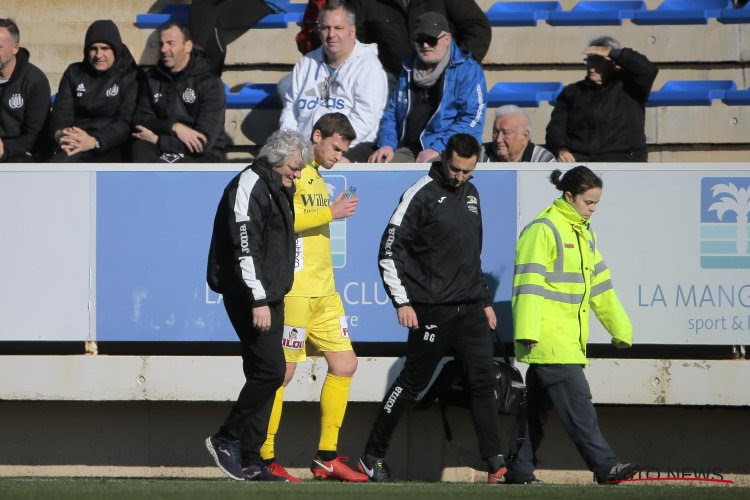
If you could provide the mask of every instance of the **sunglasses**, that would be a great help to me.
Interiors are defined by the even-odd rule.
[[[440,39],[446,37],[448,34],[444,34],[437,37],[433,37],[426,35],[419,35],[413,38],[413,40],[418,46],[422,46],[426,44],[431,47],[435,47]]]

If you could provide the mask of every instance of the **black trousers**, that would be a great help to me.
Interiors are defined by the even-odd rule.
[[[376,457],[385,457],[394,430],[403,412],[425,388],[431,379],[438,364],[445,355],[454,354],[462,364],[471,392],[471,412],[481,454],[484,459],[501,454],[497,402],[494,395],[495,377],[492,340],[483,304],[474,303],[459,305],[432,305],[414,306],[419,324],[419,329],[409,331],[407,356],[403,369],[386,393],[365,447],[365,452]]]
[[[513,465],[514,471],[523,474],[532,473],[537,462],[536,454],[544,435],[543,429],[553,405],[556,410],[563,426],[590,470],[598,477],[606,477],[609,470],[618,461],[599,429],[597,416],[591,400],[591,393],[581,365],[547,364],[531,364],[526,375],[528,402],[528,439],[520,449],[518,455],[518,461]]]
[[[242,348],[243,371],[246,381],[237,399],[219,432],[223,436],[233,440],[239,440],[244,465],[261,464],[260,449],[266,438],[269,419],[276,390],[283,384],[286,367],[282,344],[284,301],[270,306],[272,321],[270,331],[261,333],[252,326],[252,305],[247,299],[224,295],[224,304],[230,320],[240,340]]]
[[[107,151],[99,152],[95,150],[91,150],[71,156],[68,156],[63,150],[57,150],[52,158],[47,162],[56,163],[123,163],[129,160],[126,154],[126,149],[130,149],[123,146],[113,148]]]
[[[131,161],[135,163],[201,163],[222,162],[224,159],[224,155],[215,151],[207,151],[200,155],[169,153],[165,153],[160,150],[157,145],[141,140],[137,139],[132,141],[131,150]]]

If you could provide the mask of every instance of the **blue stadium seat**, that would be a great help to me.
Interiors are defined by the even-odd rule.
[[[750,2],[741,8],[732,8],[731,6],[728,8],[722,9],[718,19],[720,23],[729,24],[750,23]]]
[[[693,80],[689,81],[681,80],[667,81],[660,90],[651,92],[647,105],[651,107],[658,106],[692,106],[711,105],[713,99],[724,99],[727,91],[731,91],[736,90],[736,85],[734,81],[728,80]]]
[[[277,85],[272,83],[268,84],[252,83],[247,83],[237,93],[229,92],[229,88],[225,83],[225,87],[228,109],[280,109],[280,105],[276,89]]]
[[[635,11],[646,10],[646,3],[641,0],[581,0],[569,11],[551,12],[546,23],[555,26],[611,25],[621,25],[623,19],[632,19]]]
[[[725,104],[730,105],[750,105],[750,88],[743,90],[726,90],[725,96],[722,100]]]
[[[731,0],[664,0],[655,10],[637,11],[632,19],[633,23],[641,25],[707,24],[709,18],[717,18],[721,15],[721,10],[731,7]]]
[[[135,23],[138,28],[144,28],[157,29],[169,21],[176,21],[184,24],[188,24],[190,4],[167,4],[162,11],[163,12],[138,14]],[[288,22],[301,22],[306,4],[300,3],[291,3],[287,1],[278,1],[275,2],[282,11],[270,14],[262,18],[254,27],[267,29],[276,28],[286,29]]]
[[[513,104],[524,107],[539,107],[541,101],[547,101],[551,103],[555,100],[563,88],[563,84],[559,82],[497,82],[488,93],[487,100],[488,107],[497,107],[508,104]]]
[[[538,20],[546,20],[551,12],[561,10],[561,4],[557,1],[504,1],[502,2],[496,2],[486,13],[491,26],[536,26]]]

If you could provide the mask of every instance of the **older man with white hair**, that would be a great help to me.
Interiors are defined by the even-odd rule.
[[[515,105],[504,105],[496,109],[491,142],[483,143],[483,151],[484,155],[482,161],[487,162],[556,162],[554,155],[544,148],[530,141],[531,129],[530,119],[524,110]]]

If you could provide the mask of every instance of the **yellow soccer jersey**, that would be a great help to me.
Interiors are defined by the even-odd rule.
[[[329,204],[329,197],[324,179],[319,173],[317,163],[303,167],[300,179],[295,179],[295,190],[294,201],[296,244],[294,283],[288,296],[322,297],[336,293],[332,263],[329,224],[333,219]]]

